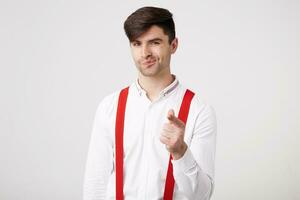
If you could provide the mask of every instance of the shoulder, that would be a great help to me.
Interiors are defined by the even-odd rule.
[[[117,106],[117,104],[119,96],[120,93],[123,88],[110,93],[103,97],[99,103],[98,104],[96,113],[102,113],[104,115],[109,115],[113,114]]]
[[[191,104],[191,108],[190,108],[192,112],[193,112],[197,115],[205,114],[208,115],[215,115],[215,110],[213,106],[207,102],[205,98],[199,91],[195,90],[192,88],[188,88],[184,86],[182,86],[185,92],[187,89],[193,92],[194,94]]]

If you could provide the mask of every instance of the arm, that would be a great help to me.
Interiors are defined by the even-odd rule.
[[[177,160],[172,160],[174,170],[173,172],[177,190],[189,199],[193,199],[208,200],[211,196],[213,191],[214,185],[213,179],[214,175],[214,160],[215,156],[216,134],[216,118],[213,109],[206,104],[204,108],[197,117],[192,139],[191,143],[181,158]]]
[[[105,115],[103,101],[99,105],[97,110],[91,135],[85,170],[84,182],[83,189],[83,200],[100,200],[105,199],[107,185],[109,177],[113,169],[113,148],[112,143],[109,139],[107,135],[107,131],[106,122],[107,119]]]

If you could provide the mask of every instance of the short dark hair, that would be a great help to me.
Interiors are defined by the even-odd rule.
[[[129,16],[128,17],[124,23],[124,29],[127,36],[130,42],[134,41],[137,38],[149,29],[152,25],[156,25],[161,28],[162,28],[165,34],[168,35],[169,41],[170,44],[174,39],[175,37],[175,25],[172,17],[172,13],[168,10],[163,8],[153,7],[143,7],[141,8],[140,8],[134,12]]]

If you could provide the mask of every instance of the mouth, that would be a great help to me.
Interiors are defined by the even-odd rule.
[[[149,60],[151,61],[143,62],[142,61],[142,65],[149,67],[156,63],[156,60]]]

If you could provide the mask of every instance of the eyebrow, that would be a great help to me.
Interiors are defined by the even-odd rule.
[[[161,41],[159,42],[163,41],[161,38],[155,38],[148,41],[148,42]]]
[[[152,39],[147,41],[147,42],[151,42],[158,41],[160,42],[164,41],[160,38],[154,38]],[[137,42],[141,43],[142,42],[138,40],[134,40],[130,43]]]

